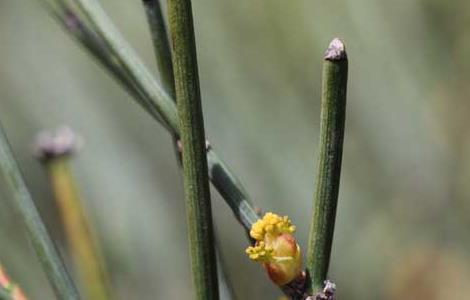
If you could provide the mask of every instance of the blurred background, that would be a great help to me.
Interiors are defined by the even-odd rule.
[[[364,0],[230,1],[200,0],[193,3],[203,104],[207,135],[221,156],[240,176],[257,205],[264,210],[290,216],[298,227],[297,236],[305,251],[311,214],[318,135],[322,54],[332,38],[339,37],[346,42],[350,62],[347,118],[342,177],[330,277],[338,284],[338,299],[426,299],[467,299],[470,292],[470,237],[467,232],[470,225],[470,137],[469,132],[470,54],[470,2],[462,0]],[[64,256],[68,260],[63,233],[44,170],[31,154],[31,142],[38,131],[68,125],[85,138],[86,144],[74,161],[73,168],[81,189],[90,220],[101,243],[117,299],[192,299],[181,176],[174,156],[170,135],[148,116],[56,23],[36,0],[1,0],[0,6],[0,119],[4,125],[34,198]],[[242,230],[221,198],[213,191],[213,206],[217,235],[229,279],[238,299],[275,299],[281,295],[258,264],[250,262],[244,253],[247,242]],[[0,261],[32,299],[53,299],[53,295],[11,204],[13,196],[0,179]],[[151,42],[141,1],[101,0],[103,4],[125,35],[158,77]]]

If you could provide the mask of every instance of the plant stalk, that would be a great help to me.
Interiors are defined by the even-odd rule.
[[[108,49],[119,62],[123,70],[127,75],[127,80],[131,81],[130,86],[134,86],[139,91],[138,95],[134,95],[137,102],[154,118],[159,121],[173,134],[179,136],[178,117],[176,110],[176,106],[173,100],[170,96],[158,83],[136,54],[132,48],[122,36],[96,0],[74,0],[89,20],[90,24]],[[229,168],[218,156],[211,147],[207,152],[207,158],[210,178],[216,188],[221,194],[231,208],[236,218],[244,227],[246,231],[250,230],[252,224],[256,222],[259,218],[251,202],[251,200],[241,182]]]
[[[44,162],[49,175],[50,181],[63,223],[75,266],[78,271],[79,277],[86,292],[87,299],[105,300],[110,299],[108,285],[108,281],[103,268],[103,261],[100,256],[93,236],[90,230],[75,182],[70,169],[70,155],[66,155],[51,158]]]
[[[191,258],[192,277],[196,292],[196,299],[204,300],[219,299],[215,243],[211,207],[205,135],[199,83],[197,60],[191,4],[190,0],[169,0],[168,6],[170,30],[173,42],[173,65],[175,80],[176,98],[179,121],[180,137],[182,144],[182,154],[187,221]]]
[[[174,76],[172,61],[172,57],[170,45],[162,10],[160,0],[142,0],[147,18],[151,34],[156,59],[161,81],[163,87],[174,100],[176,96]]]
[[[49,235],[29,192],[17,163],[14,157],[6,136],[2,127],[0,125],[0,168],[10,187],[13,193],[14,199],[14,204],[19,214],[26,227],[29,239],[57,297],[62,300],[70,300],[79,299],[77,291],[71,280],[61,259]]]
[[[309,246],[307,254],[307,267],[311,277],[311,287],[314,293],[321,291],[327,276],[333,239],[340,179],[345,119],[346,97],[348,66],[348,62],[344,44],[338,39],[334,39],[331,43],[325,54],[323,68],[322,97],[319,151],[317,163],[317,180],[314,198],[314,210],[309,239]]]
[[[158,68],[160,75],[161,83],[164,89],[169,93],[173,100],[176,100],[176,95],[171,49],[169,44],[169,40],[162,10],[161,2],[158,0],[142,0],[146,14],[151,34]],[[216,242],[217,264],[217,272],[219,284],[219,290],[220,296],[224,299],[233,299],[233,292],[230,286],[228,278],[222,267],[223,266],[218,244]],[[178,145],[178,137],[173,134],[173,139],[175,150],[175,155],[180,166],[182,167],[182,160],[180,148]]]

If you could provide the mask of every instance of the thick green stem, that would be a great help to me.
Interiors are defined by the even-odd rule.
[[[175,77],[176,96],[179,119],[180,136],[182,144],[182,149],[184,184],[188,230],[190,246],[192,275],[193,281],[196,291],[196,299],[204,300],[219,299],[216,257],[210,195],[203,116],[200,93],[196,50],[192,15],[191,4],[190,0],[169,0],[168,5],[170,28],[173,43],[173,65]]]
[[[75,267],[78,272],[81,282],[86,292],[87,299],[105,300],[110,299],[108,287],[108,281],[98,249],[89,227],[76,185],[71,172],[69,164],[70,157],[67,155],[49,158],[44,162],[48,172],[55,199],[57,203],[65,230]]]
[[[19,214],[26,227],[29,238],[41,264],[58,298],[62,300],[79,299],[78,294],[49,235],[36,207],[27,188],[22,175],[10,147],[6,135],[0,126],[0,167],[14,195],[14,203]]]
[[[334,39],[325,54],[323,71],[320,137],[317,172],[317,181],[314,199],[314,211],[311,226],[307,256],[307,265],[311,278],[311,287],[315,293],[320,291],[327,276],[333,239],[338,195],[340,180],[345,118],[346,97],[348,66],[347,57],[343,43],[338,39]]]
[[[75,0],[89,20],[91,25],[107,48],[120,63],[127,76],[127,80],[131,81],[130,86],[135,86],[139,93],[135,95],[135,100],[153,117],[158,121],[162,122],[171,133],[179,136],[178,118],[174,102],[167,92],[164,91],[129,45],[121,35],[96,0]],[[209,165],[209,173],[211,180],[216,188],[222,195],[231,208],[238,221],[249,231],[252,225],[258,218],[249,196],[242,185],[241,182],[222,160],[216,154],[213,149],[209,149],[207,153]]]
[[[163,88],[167,91],[174,100],[176,99],[175,85],[171,50],[167,33],[167,29],[164,20],[161,4],[160,0],[142,0],[143,2],[153,42],[156,59]],[[219,288],[220,295],[224,299],[233,299],[233,293],[226,274],[222,268],[221,256],[216,243],[217,260]],[[178,136],[173,136],[174,140],[175,152],[178,162],[182,165],[181,154],[178,144]]]

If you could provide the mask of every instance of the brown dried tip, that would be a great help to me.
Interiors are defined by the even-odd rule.
[[[326,60],[333,61],[337,61],[347,59],[347,56],[344,43],[338,38],[336,38],[331,41],[325,53],[324,58]]]
[[[36,137],[35,141],[33,145],[33,153],[38,159],[42,161],[46,161],[50,159],[62,156],[70,155],[74,153],[81,147],[83,143],[82,139],[73,132],[70,128],[66,127],[61,127],[54,132],[44,131],[39,133]]]

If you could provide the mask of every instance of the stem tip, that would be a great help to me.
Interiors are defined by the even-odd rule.
[[[347,59],[347,56],[344,43],[338,38],[334,38],[330,43],[325,53],[324,58],[325,60],[336,61]]]
[[[82,139],[78,136],[70,128],[66,127],[62,127],[53,132],[44,131],[39,133],[36,138],[35,142],[33,146],[33,151],[35,155],[38,159],[42,161],[46,161],[50,159],[55,157],[68,155],[75,153],[81,147],[83,143]]]

